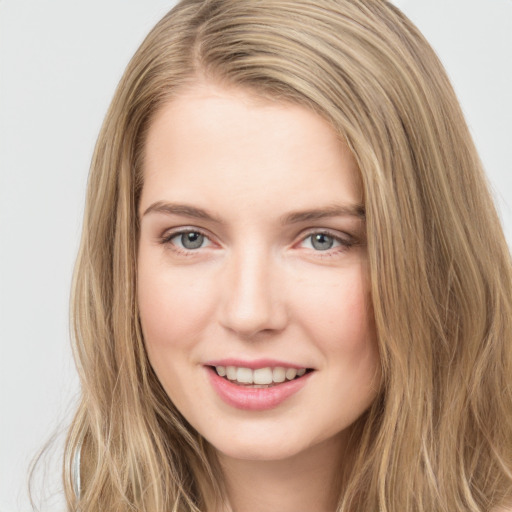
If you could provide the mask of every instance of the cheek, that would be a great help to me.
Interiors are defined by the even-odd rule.
[[[334,435],[355,422],[373,402],[380,389],[381,367],[368,282],[364,267],[352,266],[350,268],[338,269],[329,275],[317,274],[316,279],[303,282],[304,295],[296,304],[306,336],[315,344],[321,354],[318,378],[319,385],[312,391],[314,405],[311,415],[318,431],[324,434]]]
[[[357,267],[349,269],[342,269],[335,279],[330,274],[324,279],[318,278],[309,284],[302,294],[295,295],[302,298],[297,309],[311,337],[321,344],[324,350],[331,353],[339,351],[359,353],[375,345],[375,334],[374,323],[368,284],[363,269]]]
[[[192,344],[204,325],[205,321],[211,317],[211,308],[215,301],[207,279],[197,279],[197,273],[172,270],[165,262],[153,262],[142,254],[139,259],[138,278],[138,299],[141,322],[145,340],[149,352],[157,350],[177,350],[186,348]]]
[[[350,402],[353,406],[355,416],[359,415],[371,402],[380,387],[380,359],[368,281],[365,269],[362,265],[340,270],[337,276],[324,279],[317,278],[307,289],[298,311],[303,321],[302,325],[310,339],[314,341],[324,358],[324,367],[332,370],[325,373],[331,387],[337,390],[338,404],[343,411]]]

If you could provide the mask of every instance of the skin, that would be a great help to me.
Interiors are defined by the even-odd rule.
[[[224,473],[231,507],[238,512],[317,510],[334,510],[336,499],[335,484],[347,445],[348,429],[376,398],[380,374],[379,359],[369,293],[364,217],[358,212],[363,200],[359,172],[351,153],[324,119],[302,106],[263,99],[247,91],[201,82],[183,92],[158,112],[148,132],[144,165],[144,182],[139,211],[141,226],[138,260],[138,297],[142,326],[149,359],[167,393],[184,416],[216,449]],[[314,369],[303,388],[273,409],[261,411],[242,410],[225,403],[212,388],[204,362],[230,357],[245,360],[272,358]],[[335,207],[342,210],[314,219],[285,220],[291,213]],[[197,249],[183,247],[182,229],[205,235]],[[204,209],[211,213],[215,220],[193,216],[189,210],[160,207],[164,203]],[[313,246],[312,234],[325,233],[333,246],[326,250]]]

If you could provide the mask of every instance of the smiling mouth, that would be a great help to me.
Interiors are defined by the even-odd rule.
[[[209,366],[217,375],[234,384],[241,386],[253,388],[266,388],[273,387],[286,382],[299,379],[308,373],[312,372],[314,369],[306,368],[267,367],[254,370],[246,367],[226,366]]]

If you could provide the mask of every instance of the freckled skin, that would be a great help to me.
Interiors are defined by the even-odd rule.
[[[143,333],[150,361],[169,396],[188,421],[217,449],[224,459],[277,460],[300,456],[330,442],[341,450],[346,429],[366,410],[376,396],[379,379],[379,359],[372,318],[363,220],[353,215],[330,216],[321,219],[283,224],[282,218],[291,212],[362,203],[362,191],[358,170],[352,155],[322,118],[301,106],[258,99],[247,92],[204,84],[193,87],[161,109],[150,128],[147,141],[143,191],[140,204],[141,230],[138,260],[139,303]],[[228,357],[246,360],[269,358],[287,361],[316,370],[305,387],[277,407],[267,411],[242,411],[223,402],[210,385],[204,362]],[[221,222],[153,211],[143,215],[157,201],[184,204],[209,211]],[[179,230],[185,228],[205,235],[201,247],[187,250]],[[327,250],[317,250],[311,240],[311,233],[327,233],[334,244]]]

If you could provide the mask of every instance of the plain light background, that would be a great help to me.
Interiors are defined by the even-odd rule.
[[[60,450],[63,436],[77,393],[77,382],[70,354],[68,328],[68,302],[72,268],[78,245],[88,167],[99,128],[115,88],[126,64],[148,31],[175,2],[160,0],[91,0],[82,3],[65,0],[0,0],[0,512],[30,511],[26,489],[28,463],[56,429],[62,431],[55,444],[53,463],[49,465],[49,480],[41,484],[49,495],[58,487]],[[454,84],[493,187],[509,244],[512,240],[512,0],[399,0],[395,1],[420,28],[441,57]],[[58,497],[43,504],[42,511],[65,510]]]

